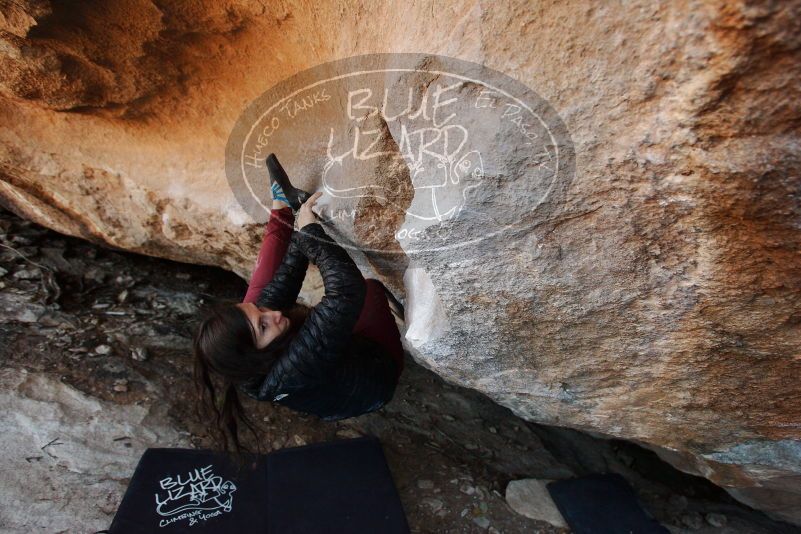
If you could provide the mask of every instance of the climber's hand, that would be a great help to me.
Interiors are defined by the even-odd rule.
[[[312,210],[312,208],[317,200],[322,194],[322,192],[316,192],[306,202],[302,204],[298,212],[297,220],[298,224],[298,229],[302,229],[305,225],[316,223],[318,219]]]

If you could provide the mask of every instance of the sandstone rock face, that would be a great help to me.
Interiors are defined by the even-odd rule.
[[[682,469],[706,476],[739,499],[782,519],[801,523],[801,3],[678,2],[601,6],[591,3],[291,3],[265,7],[260,2],[196,2],[192,6],[121,1],[110,5],[60,7],[44,1],[15,1],[0,16],[0,196],[13,211],[63,232],[146,254],[221,266],[249,276],[267,215],[243,205],[226,176],[226,148],[247,106],[275,84],[312,66],[365,53],[425,52],[480,63],[522,82],[557,113],[567,135],[555,144],[573,154],[573,171],[564,166],[553,190],[523,179],[531,169],[504,124],[479,119],[478,111],[458,109],[475,141],[482,144],[481,174],[451,169],[450,183],[480,179],[469,201],[482,209],[452,212],[452,218],[421,218],[427,176],[392,155],[404,151],[402,123],[368,112],[354,119],[385,154],[352,172],[348,189],[332,177],[321,131],[353,131],[341,117],[349,102],[322,98],[313,120],[295,123],[275,151],[305,189],[339,184],[338,191],[380,184],[384,195],[334,195],[351,220],[331,217],[332,231],[362,247],[360,263],[407,300],[407,349],[446,379],[481,390],[522,417],[641,442]],[[457,247],[412,248],[397,232],[405,228],[430,236],[443,227]],[[510,231],[483,239],[479,211]],[[460,86],[460,102],[478,102],[481,84]],[[428,80],[409,77],[415,102],[421,101]],[[396,86],[405,80],[389,76],[377,83]]]
[[[0,370],[0,397],[5,408],[0,419],[0,425],[7,430],[0,438],[0,444],[4,453],[0,466],[3,482],[4,511],[1,515],[6,532],[22,532],[33,528],[46,530],[58,525],[66,531],[81,532],[93,527],[98,529],[107,527],[109,515],[113,514],[142,453],[148,447],[188,447],[188,440],[169,425],[165,409],[139,406],[123,406],[91,397],[42,373],[30,373],[13,369]]]

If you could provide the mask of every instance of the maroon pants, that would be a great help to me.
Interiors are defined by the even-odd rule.
[[[382,345],[396,362],[399,377],[404,365],[404,354],[398,329],[389,307],[387,298],[381,283],[373,279],[365,279],[367,290],[364,304],[357,322],[351,332],[370,339]],[[243,303],[256,302],[263,288],[271,281],[274,274],[280,265],[288,248],[293,229],[294,217],[289,207],[278,210],[273,210],[265,229],[263,241]]]

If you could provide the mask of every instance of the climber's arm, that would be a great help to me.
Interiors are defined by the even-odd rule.
[[[262,290],[254,303],[258,306],[263,306],[275,310],[284,310],[295,304],[308,268],[309,261],[298,246],[295,237],[298,232],[294,232],[289,246],[283,260],[276,271],[272,279]]]

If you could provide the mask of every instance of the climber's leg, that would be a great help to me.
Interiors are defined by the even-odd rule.
[[[290,207],[279,209],[273,209],[265,229],[261,247],[243,303],[256,302],[263,288],[271,281],[274,274],[280,265],[289,246],[294,224],[294,216]]]
[[[404,353],[400,338],[400,334],[390,309],[384,287],[379,281],[372,279],[366,279],[367,292],[364,305],[353,332],[375,341],[383,346],[396,362],[398,370],[399,377],[404,367]]]

